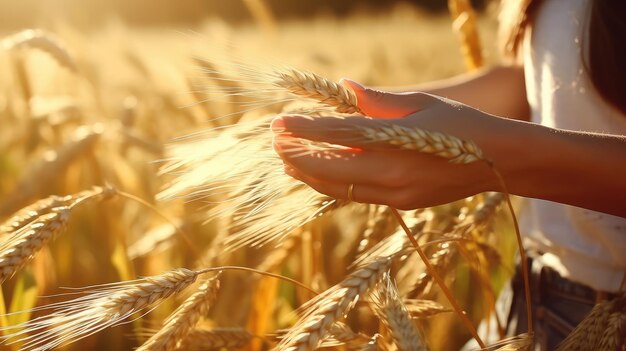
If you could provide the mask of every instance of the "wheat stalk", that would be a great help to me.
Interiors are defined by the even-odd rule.
[[[360,253],[371,247],[381,240],[396,228],[397,226],[392,216],[390,208],[386,206],[371,205],[373,210],[373,215],[368,221],[366,230],[363,232],[363,236],[356,251]]]
[[[52,310],[51,314],[36,318],[28,322],[4,328],[5,335],[0,338],[6,343],[23,343],[22,350],[43,351],[71,343],[108,328],[122,324],[128,321],[131,316],[138,312],[147,311],[168,297],[178,293],[194,282],[201,271],[196,271],[180,268],[162,274],[131,281],[120,282],[84,288],[87,295],[66,301],[35,308],[28,312],[47,310]]]
[[[17,33],[3,39],[0,46],[7,50],[15,50],[28,47],[41,50],[47,53],[57,61],[61,65],[75,72],[77,70],[75,62],[64,45],[60,42],[61,41],[50,33],[37,29],[29,29]]]
[[[412,320],[406,307],[402,301],[395,286],[386,273],[382,283],[378,285],[377,289],[372,296],[374,302],[374,306],[373,310],[383,323],[390,331],[395,344],[400,351],[408,351],[427,350],[420,339],[419,333]]]
[[[378,283],[383,273],[389,269],[391,260],[387,258],[381,258],[360,267],[349,275],[340,283],[329,289],[306,304],[304,314],[294,327],[290,330],[282,341],[277,345],[276,350],[291,351],[296,351],[312,350],[316,348],[329,332],[331,326],[351,308],[358,299]]]
[[[223,348],[230,349],[234,349],[241,348],[248,345],[253,336],[250,332],[242,328],[213,328],[209,329],[205,328],[197,328],[190,330],[186,338],[183,342],[179,350],[200,351],[218,350]]]
[[[89,152],[93,148],[103,132],[101,124],[95,126],[79,128],[74,134],[70,141],[56,149],[45,152],[42,157],[25,170],[24,174],[12,192],[6,196],[6,201],[0,204],[0,215],[13,212],[41,191],[46,182],[42,182],[41,179],[45,179],[53,175],[61,174],[77,159],[81,156]]]
[[[219,286],[219,277],[214,277],[203,281],[194,294],[186,300],[169,316],[160,330],[146,341],[137,351],[147,351],[151,350],[170,351],[176,350],[187,337],[200,318],[207,314],[211,304],[214,302]]]
[[[362,134],[369,142],[382,142],[391,145],[400,149],[411,150],[435,155],[449,159],[453,163],[465,164],[481,160],[485,160],[481,149],[472,141],[466,141],[456,137],[442,133],[415,128],[411,128],[398,125],[379,122],[381,126],[375,127],[359,127]]]
[[[275,85],[284,89],[297,96],[312,99],[335,108],[337,112],[350,114],[357,113],[363,113],[357,104],[357,99],[355,93],[342,85],[324,78],[316,74],[295,69],[291,69],[281,72],[274,72],[278,79],[274,81]]]
[[[474,70],[480,68],[483,64],[483,60],[479,38],[476,26],[476,14],[469,0],[448,0],[448,5],[450,13],[453,19],[453,28],[461,40],[461,46],[466,65],[469,70]]]

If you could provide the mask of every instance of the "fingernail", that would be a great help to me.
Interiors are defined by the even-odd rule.
[[[348,78],[341,78],[339,82],[342,85],[351,89],[356,90],[365,90],[366,88],[364,86],[357,82]]]
[[[277,135],[273,137],[272,144],[274,150],[278,153],[280,153],[282,150],[282,142],[283,142],[285,138],[279,135]]]
[[[271,130],[275,133],[281,133],[285,131],[285,124],[283,118],[279,116],[273,119],[270,126]]]

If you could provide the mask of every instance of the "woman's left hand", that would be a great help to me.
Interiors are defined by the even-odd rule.
[[[276,133],[274,147],[284,162],[286,173],[306,183],[318,191],[334,198],[347,199],[349,185],[353,184],[353,199],[358,202],[382,204],[405,210],[442,204],[496,188],[495,180],[486,163],[480,161],[467,164],[455,164],[444,158],[414,151],[408,151],[374,145],[362,138],[358,127],[378,127],[382,117],[385,123],[439,132],[474,142],[490,157],[489,150],[506,137],[499,118],[489,115],[465,105],[446,99],[423,93],[387,93],[353,86],[359,101],[359,107],[368,114],[375,114],[377,118],[359,116],[335,117],[279,116],[272,122],[272,130]],[[301,139],[346,146],[346,148],[314,148]]]

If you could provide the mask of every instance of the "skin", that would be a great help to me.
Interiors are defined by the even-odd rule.
[[[354,201],[387,205],[406,210],[443,204],[485,191],[502,191],[499,183],[486,163],[453,164],[441,157],[414,152],[393,150],[382,145],[367,144],[356,140],[356,126],[377,126],[377,119],[383,118],[388,123],[440,132],[475,142],[501,173],[511,193],[520,196],[544,199],[626,217],[626,203],[623,199],[626,189],[626,136],[576,132],[551,128],[528,122],[528,106],[525,93],[523,70],[517,67],[499,67],[426,87],[426,92],[393,93],[369,89],[351,81],[343,82],[357,94],[359,106],[368,117],[330,117],[280,116],[273,121],[272,129],[275,133],[274,148],[284,161],[286,173],[308,184],[318,191],[335,198],[346,199],[348,185],[354,183]],[[311,149],[302,139],[345,145],[345,149],[321,150]],[[499,92],[495,98],[491,92]]]

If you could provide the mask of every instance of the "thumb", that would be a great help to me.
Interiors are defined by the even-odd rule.
[[[387,92],[366,87],[352,80],[343,78],[338,82],[354,92],[357,98],[358,107],[362,110],[364,114],[370,117],[385,118],[397,118],[404,117],[425,108],[433,99],[429,95],[417,92],[399,93]]]

